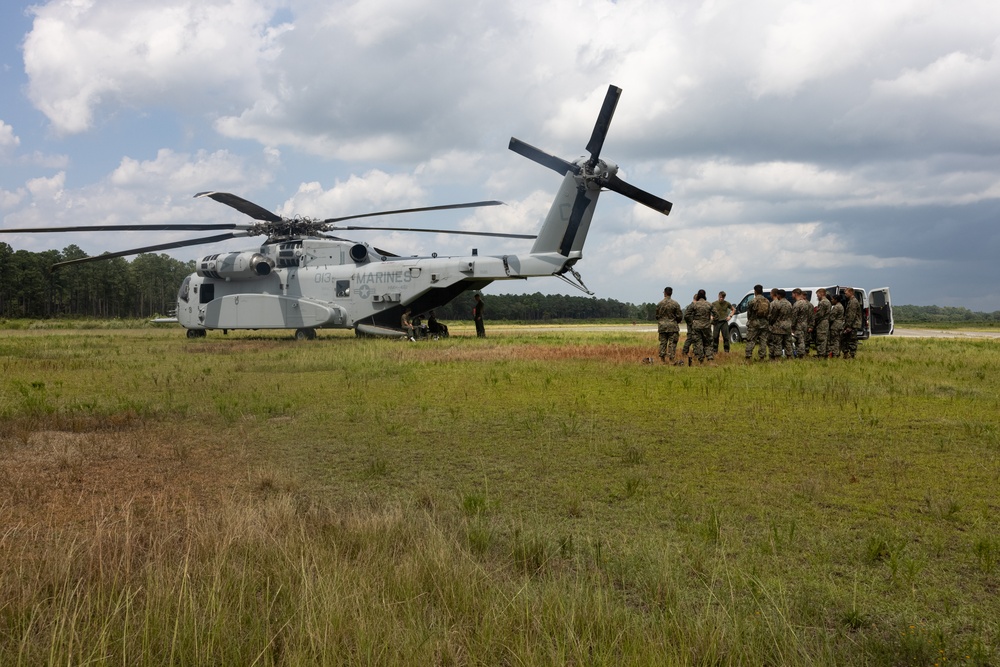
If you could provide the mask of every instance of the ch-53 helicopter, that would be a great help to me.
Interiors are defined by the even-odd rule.
[[[267,237],[258,249],[208,255],[198,260],[196,273],[187,276],[179,288],[176,315],[190,339],[205,336],[207,330],[266,329],[294,329],[296,339],[313,339],[320,328],[353,328],[358,335],[404,337],[400,324],[405,308],[419,314],[444,305],[467,290],[480,290],[494,281],[555,275],[590,294],[576,270],[600,193],[607,188],[666,215],[673,204],[618,179],[618,166],[599,157],[622,90],[612,84],[608,90],[586,149],[590,154],[569,162],[512,137],[509,149],[563,175],[563,181],[537,236],[418,228],[347,226],[337,224],[359,218],[428,211],[498,205],[498,200],[387,211],[324,219],[286,218],[235,195],[221,192],[198,193],[231,207],[253,219],[254,223],[114,225],[0,230],[4,233],[110,231],[187,231],[232,230],[221,234],[59,262],[54,267],[254,236]],[[535,239],[528,254],[458,256],[402,257],[364,243],[328,235],[332,232],[373,229]]]

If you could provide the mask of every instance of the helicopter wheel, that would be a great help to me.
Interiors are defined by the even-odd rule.
[[[192,339],[197,338],[206,337],[206,331],[204,330],[191,329],[187,329],[186,333],[187,337]]]
[[[314,329],[310,328],[301,328],[296,330],[295,335],[295,339],[301,341],[308,340],[312,340],[316,338],[316,333]]]

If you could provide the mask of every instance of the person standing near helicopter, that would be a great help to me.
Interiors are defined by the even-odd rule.
[[[481,338],[485,338],[486,336],[483,318],[484,310],[484,306],[481,295],[478,292],[475,296],[475,304],[473,310],[473,317],[476,327],[477,337]]]

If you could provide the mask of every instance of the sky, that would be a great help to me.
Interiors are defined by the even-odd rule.
[[[570,161],[583,154],[609,84],[623,89],[601,156],[620,165],[623,179],[675,204],[665,217],[610,191],[602,194],[578,271],[595,296],[634,303],[657,302],[668,284],[683,303],[698,288],[736,300],[756,283],[781,287],[847,284],[868,288],[890,286],[893,303],[1000,310],[1000,8],[996,0],[857,0],[797,2],[774,0],[354,0],[13,0],[0,6],[0,229],[66,225],[248,221],[235,210],[193,194],[211,190],[235,193],[283,215],[325,217],[488,199],[502,200],[506,206],[369,219],[374,224],[535,234],[561,181],[559,175],[506,149],[511,135]],[[377,231],[350,234],[401,255],[515,254],[529,251],[531,241]],[[36,252],[76,245],[92,255],[186,238],[182,233],[115,233],[0,235],[14,249]],[[554,277],[493,283],[485,293],[578,293]],[[169,251],[181,261],[254,246],[246,239]]]

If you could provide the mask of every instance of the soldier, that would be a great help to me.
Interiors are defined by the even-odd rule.
[[[790,356],[791,350],[790,339],[792,327],[792,306],[784,296],[783,291],[775,288],[771,290],[771,301],[768,316],[768,321],[770,337],[770,358],[774,360],[786,355]]]
[[[415,329],[411,317],[411,308],[407,307],[403,312],[401,319],[401,326],[405,333],[406,337],[409,341],[415,341]]]
[[[484,338],[486,337],[483,318],[484,314],[484,305],[480,293],[475,293],[475,302],[473,310],[473,317],[477,333],[477,337]]]
[[[693,312],[692,308],[699,298],[696,292],[692,298],[692,302],[683,310],[683,319],[686,325],[686,333],[685,342],[682,349],[682,356],[689,357],[689,366],[690,364],[690,351],[694,343],[695,333],[691,318]]]
[[[857,330],[862,329],[862,308],[853,288],[849,287],[845,291],[847,302],[845,309],[845,318],[843,336],[841,348],[844,358],[855,358],[857,349]]]
[[[714,360],[714,354],[711,343],[712,324],[711,326],[712,307],[706,299],[706,293],[703,288],[696,294],[695,301],[689,306],[690,318],[688,325],[693,332],[693,353],[702,364],[707,356],[708,361]],[[691,356],[688,356],[688,365],[692,364]]]
[[[656,307],[656,316],[658,323],[659,347],[659,355],[661,362],[665,363],[668,355],[670,362],[674,362],[679,335],[679,324],[684,317],[680,305],[672,298],[672,287],[666,287],[663,292],[664,297]]]
[[[764,360],[768,325],[768,316],[770,305],[767,299],[763,294],[763,286],[757,283],[754,287],[754,298],[748,303],[747,316],[747,338],[745,356],[746,360],[752,359],[754,347],[759,345],[759,359]]]
[[[829,341],[829,356],[832,358],[840,356],[840,343],[844,328],[845,316],[844,317],[845,310],[839,295],[834,297],[829,316],[829,328],[830,332]]]
[[[817,290],[818,304],[814,313],[813,328],[816,340],[816,355],[818,359],[823,359],[827,357],[828,350],[827,349],[828,338],[830,330],[829,325],[829,315],[831,307],[830,301],[826,298],[826,290],[822,288]]]
[[[805,358],[808,353],[808,337],[812,312],[812,306],[800,288],[795,288],[792,293],[795,300],[792,306],[792,328],[795,339],[794,345],[796,358],[801,359]]]
[[[719,348],[719,338],[721,333],[725,353],[730,353],[729,326],[728,322],[735,313],[735,307],[729,302],[725,300],[726,294],[723,290],[718,293],[718,300],[712,303],[713,319],[712,335],[711,335],[713,352],[718,352]]]

